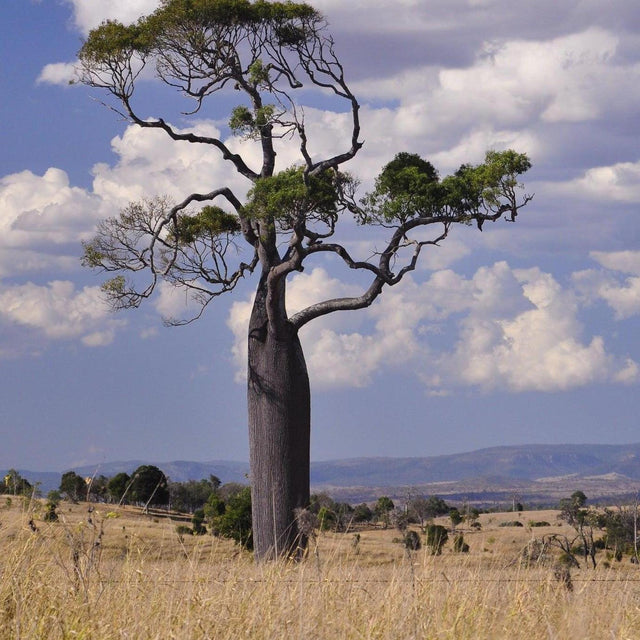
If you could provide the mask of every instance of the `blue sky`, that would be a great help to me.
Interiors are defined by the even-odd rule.
[[[524,180],[535,197],[514,224],[499,222],[483,231],[462,227],[426,256],[419,270],[368,310],[326,318],[305,328],[302,335],[313,385],[312,458],[439,455],[501,444],[638,442],[640,302],[640,154],[638,150],[640,89],[640,12],[632,1],[556,1],[456,0],[353,1],[321,0],[314,5],[327,16],[348,78],[361,103],[364,149],[349,166],[367,188],[380,168],[401,149],[422,154],[447,175],[464,162],[481,162],[486,149],[512,148],[529,154],[535,166]],[[158,133],[137,130],[95,101],[103,97],[82,86],[69,86],[75,55],[88,31],[106,18],[129,20],[156,7],[156,0],[13,0],[0,6],[2,154],[0,158],[0,466],[47,470],[125,459],[172,460],[247,459],[244,371],[244,334],[253,284],[249,279],[231,297],[214,302],[199,322],[183,328],[164,328],[161,316],[180,313],[185,297],[166,290],[139,311],[111,314],[99,295],[100,277],[79,267],[80,241],[90,238],[98,221],[141,197],[165,194],[180,200],[193,191],[211,190],[227,182],[244,189],[213,152],[171,142]],[[362,286],[329,262],[319,261],[289,283],[289,310]],[[153,116],[168,112],[176,125],[227,136],[228,99],[189,122],[178,115],[176,97],[154,80],[141,84],[141,103]],[[344,119],[326,99],[309,93],[306,115],[317,153],[330,153],[345,135]],[[346,224],[347,241],[354,250],[371,251],[380,235]],[[296,146],[279,150],[282,169],[296,160]],[[250,143],[228,140],[251,158]]]

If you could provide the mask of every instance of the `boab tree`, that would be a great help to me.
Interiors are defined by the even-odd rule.
[[[180,204],[161,197],[131,204],[115,217],[102,222],[94,239],[85,245],[84,264],[117,274],[103,285],[115,308],[135,308],[152,295],[159,281],[186,288],[199,306],[194,318],[217,296],[233,290],[243,278],[255,273],[258,280],[248,332],[248,412],[255,554],[260,559],[289,555],[306,544],[296,527],[295,510],[309,503],[310,387],[298,333],[304,325],[326,314],[369,307],[386,287],[395,285],[414,269],[424,247],[441,243],[455,223],[482,225],[503,217],[513,221],[528,197],[517,198],[518,176],[530,167],[527,157],[511,151],[489,153],[481,166],[463,165],[455,175],[441,179],[431,164],[416,155],[402,153],[384,167],[371,193],[358,201],[355,196],[357,182],[342,169],[361,149],[359,103],[348,85],[324,18],[308,4],[237,0],[164,0],[158,10],[129,27],[109,20],[91,32],[79,53],[81,82],[111,95],[109,106],[138,127],[162,131],[174,140],[208,147],[248,182],[248,194],[239,194],[226,185],[203,185],[202,192],[187,194]],[[139,112],[133,89],[151,66],[162,83],[192,100],[193,108],[184,117],[196,117],[206,103],[224,95],[223,106],[233,96],[237,105],[229,114],[229,126],[232,132],[257,146],[261,159],[255,163],[232,150],[223,139],[176,127],[164,119]],[[315,256],[330,254],[345,267],[362,273],[368,280],[359,296],[323,300],[289,316],[286,306],[286,280]],[[297,97],[314,88],[343,103],[350,130],[342,148],[322,159],[314,153],[304,111]],[[360,226],[382,228],[389,233],[383,247],[368,260],[359,260],[333,238],[341,221],[352,216]],[[276,148],[282,143],[299,147],[299,163],[276,171]]]

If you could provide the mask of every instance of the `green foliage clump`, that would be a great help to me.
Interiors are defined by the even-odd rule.
[[[124,501],[131,479],[129,475],[125,472],[120,472],[108,480],[107,485],[107,492],[112,501],[119,503]]]
[[[454,528],[463,521],[463,519],[462,515],[457,508],[454,508],[449,511],[449,517]]]
[[[212,493],[204,509],[204,513],[213,535],[232,539],[242,547],[249,550],[253,550],[253,539],[251,505],[251,487],[244,487],[224,500],[216,493]]]
[[[373,511],[378,521],[382,522],[383,526],[386,528],[390,523],[390,514],[395,507],[393,501],[387,496],[380,496],[374,506]]]
[[[326,531],[331,530],[336,528],[336,523],[337,521],[335,513],[326,506],[322,506],[318,512],[317,516],[319,527],[321,531]]]
[[[54,522],[58,521],[59,517],[57,512],[57,508],[59,504],[61,499],[61,494],[56,490],[51,490],[47,495],[47,501],[45,504],[45,510],[43,518],[45,522]]]
[[[165,475],[158,467],[151,465],[142,465],[133,472],[132,477],[130,490],[131,500],[146,505],[166,505],[169,501],[168,481]]]
[[[410,551],[418,551],[421,547],[421,542],[419,534],[414,530],[410,530],[405,533],[403,541],[405,548]]]
[[[468,553],[470,549],[469,545],[465,542],[462,534],[459,534],[454,537],[453,548],[454,552],[459,553]]]
[[[31,484],[27,479],[22,477],[18,471],[14,469],[9,469],[6,474],[2,482],[0,482],[0,492],[7,494],[26,496],[30,495],[34,489]]]
[[[207,530],[204,524],[205,520],[205,514],[204,509],[197,509],[193,514],[192,519],[192,523],[193,531],[194,535],[202,535],[206,534]]]
[[[124,293],[126,286],[126,280],[124,276],[118,275],[104,282],[101,286],[102,291],[109,296],[118,296]],[[97,253],[93,253],[91,258],[95,258],[99,255]]]
[[[286,47],[300,46],[313,32],[313,23],[321,19],[320,14],[310,6],[303,3],[238,0],[163,0],[160,8],[150,15],[142,18],[132,25],[126,26],[110,19],[91,31],[79,54],[80,60],[85,63],[100,64],[121,60],[136,53],[142,57],[157,51],[161,53],[168,39],[174,42],[183,40],[193,48],[204,50],[211,39],[219,39],[220,45],[234,37],[239,41],[248,32],[257,37],[262,29],[267,28],[272,33],[272,41]]]
[[[196,215],[191,216],[187,215],[183,215],[178,218],[174,233],[180,242],[187,244],[193,243],[196,239],[205,238],[212,238],[226,233],[231,234],[237,234],[240,230],[240,223],[237,216],[226,212],[218,206],[204,206]]]
[[[430,524],[425,528],[426,538],[426,544],[429,550],[432,555],[441,555],[442,550],[448,539],[448,534],[447,530],[444,526],[435,524]]]
[[[415,218],[430,217],[477,219],[480,229],[485,217],[497,214],[503,206],[510,212],[512,221],[516,217],[515,190],[519,186],[518,177],[532,166],[527,155],[508,150],[503,152],[493,151],[486,152],[484,163],[477,165],[463,165],[452,175],[440,180],[437,172],[433,166],[416,154],[401,153],[385,166],[376,180],[374,190],[362,199],[363,213],[358,217],[361,224],[405,224]]]
[[[374,518],[374,514],[370,507],[365,503],[355,506],[353,512],[353,522],[369,522]]]
[[[385,514],[387,514],[395,508],[393,501],[387,496],[382,496],[378,498],[378,499],[374,507],[374,512],[376,516],[380,517]]]
[[[216,476],[210,475],[208,479],[202,479],[198,481],[192,480],[184,482],[169,482],[170,501],[172,509],[186,513],[193,513],[198,510],[203,508],[212,493],[216,491],[220,486],[221,482]]]
[[[308,510],[311,514],[315,515],[314,521],[320,530],[324,531],[328,530],[339,531],[347,531],[351,523],[356,521],[356,509],[347,503],[334,501],[328,494],[325,493],[311,494]],[[361,517],[363,513],[361,509]]]
[[[262,60],[258,58],[248,67],[248,82],[255,88],[268,88],[270,79],[269,74],[270,66],[264,64]]]
[[[363,203],[367,209],[375,213],[372,218],[368,218],[362,221],[371,222],[375,219],[387,222],[398,221],[403,222],[415,215],[417,211],[427,211],[433,208],[438,199],[435,191],[439,188],[438,181],[438,173],[432,165],[416,154],[401,152],[390,162],[385,166],[375,182],[375,190],[364,199]]]
[[[129,57],[135,52],[143,55],[148,53],[152,47],[153,41],[150,31],[140,23],[126,26],[117,21],[107,20],[91,32],[89,37],[83,45],[79,53],[79,57],[82,62],[95,65],[107,63],[124,58]]]
[[[245,207],[245,213],[251,217],[277,220],[283,228],[291,228],[302,218],[316,218],[325,222],[334,219],[338,212],[339,191],[342,182],[347,182],[351,179],[345,174],[335,174],[327,171],[317,176],[305,176],[303,167],[293,167],[267,178],[262,178],[255,183],[248,195],[249,200]]]
[[[87,485],[83,477],[80,476],[73,471],[69,471],[62,474],[59,490],[62,494],[66,496],[69,501],[76,502],[86,499],[87,495]]]
[[[275,105],[268,104],[255,109],[252,113],[246,106],[238,106],[233,109],[229,121],[229,128],[236,134],[242,135],[248,139],[259,138],[264,127],[268,126],[272,123],[275,112]]]
[[[98,250],[95,246],[90,243],[84,243],[83,248],[82,265],[86,267],[93,268],[98,268],[102,266],[105,257],[103,253]]]
[[[437,496],[430,496],[427,498],[418,496],[409,500],[407,505],[409,513],[413,521],[422,525],[425,520],[429,520],[441,515],[448,514],[451,509],[443,499]]]
[[[318,13],[310,6],[302,3],[284,2],[268,2],[261,0],[254,2],[247,0],[163,0],[161,7],[147,20],[156,32],[165,29],[169,29],[172,25],[188,23],[207,28],[234,27],[256,28],[258,24],[273,23],[283,25],[288,21],[307,20],[319,17]]]

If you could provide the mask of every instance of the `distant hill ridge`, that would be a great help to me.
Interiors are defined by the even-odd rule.
[[[505,485],[528,481],[547,480],[565,476],[586,477],[597,476],[624,477],[630,480],[640,480],[640,443],[624,445],[604,445],[600,444],[526,445],[492,447],[464,453],[426,457],[393,458],[389,457],[369,457],[317,462],[311,464],[311,480],[313,488],[376,487],[394,487],[457,482],[481,479]],[[91,476],[96,472],[110,477],[122,471],[130,473],[141,464],[156,464],[173,481],[199,480],[212,474],[217,476],[224,482],[248,482],[249,465],[245,462],[215,460],[207,462],[176,461],[164,462],[133,460],[79,467],[72,469],[83,476]],[[41,482],[43,492],[59,485],[61,473],[23,470],[19,472],[31,482]]]

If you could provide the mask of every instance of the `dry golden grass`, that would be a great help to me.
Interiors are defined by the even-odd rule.
[[[232,543],[207,536],[178,538],[174,522],[142,516],[133,510],[98,505],[88,514],[87,505],[62,505],[60,523],[46,524],[37,511],[15,502],[10,508],[0,505],[0,639],[65,638],[180,638],[257,638],[439,639],[640,638],[640,570],[628,562],[572,571],[573,591],[557,580],[550,566],[524,568],[514,561],[531,536],[563,530],[552,511],[519,515],[524,524],[530,519],[551,521],[555,526],[543,530],[499,527],[501,521],[514,519],[512,514],[482,515],[482,531],[464,533],[472,551],[467,554],[453,554],[449,543],[439,558],[420,550],[410,556],[393,540],[399,533],[391,529],[361,532],[359,545],[353,545],[354,534],[321,534],[306,562],[255,565],[250,555],[239,551]],[[33,532],[28,523],[32,517],[39,531]]]

